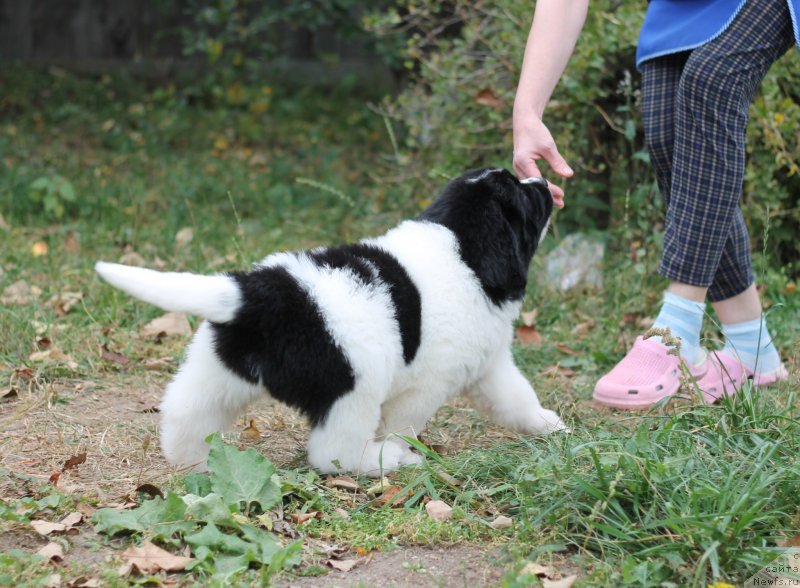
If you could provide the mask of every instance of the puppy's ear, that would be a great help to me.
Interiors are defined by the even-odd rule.
[[[525,293],[530,256],[525,253],[526,247],[522,241],[523,226],[513,228],[503,207],[513,205],[491,188],[473,183],[454,181],[446,187],[441,196],[418,218],[443,225],[453,232],[458,242],[460,258],[474,272],[487,296],[497,305],[506,301],[521,299]]]
[[[480,224],[468,238],[459,238],[462,249],[462,258],[475,272],[484,290],[491,300],[496,304],[511,300],[518,300],[524,297],[526,289],[530,256],[523,251],[524,247],[518,232],[510,229],[508,221],[500,206],[492,201],[483,213],[476,211],[477,216],[482,217]]]

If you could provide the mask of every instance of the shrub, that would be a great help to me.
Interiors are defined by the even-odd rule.
[[[384,102],[385,113],[403,129],[404,157],[395,157],[402,181],[413,181],[421,194],[429,194],[441,180],[438,176],[453,176],[469,166],[510,165],[512,144],[511,117],[515,89],[533,10],[529,0],[488,0],[481,2],[407,0],[372,24],[382,34],[410,31],[406,50],[407,66],[413,70],[412,82],[399,97]],[[658,247],[663,210],[643,144],[639,99],[639,76],[634,65],[635,46],[646,5],[644,1],[598,0],[591,4],[587,22],[575,52],[544,116],[562,153],[578,173],[566,183],[568,207],[558,216],[562,229],[619,228],[627,243],[639,242]],[[764,234],[769,234],[766,250],[772,259],[798,270],[798,245],[792,235],[800,226],[797,199],[800,188],[798,176],[800,80],[788,74],[799,58],[793,53],[772,69],[754,109],[748,148],[750,155],[743,201],[756,247],[764,247]]]

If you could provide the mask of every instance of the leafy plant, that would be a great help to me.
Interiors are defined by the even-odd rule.
[[[372,19],[374,30],[390,36],[405,30],[409,35],[405,56],[412,81],[398,97],[385,100],[381,109],[402,130],[401,157],[394,156],[387,178],[417,185],[416,194],[430,194],[443,177],[453,177],[466,168],[488,165],[510,167],[512,143],[512,105],[534,6],[526,0],[489,0],[485,2],[401,0],[398,7]],[[635,255],[634,265],[646,256],[655,257],[661,244],[663,208],[644,149],[639,99],[639,76],[634,64],[635,47],[647,3],[606,0],[591,3],[586,23],[567,69],[555,91],[545,116],[559,149],[576,171],[575,177],[561,182],[567,191],[567,207],[558,214],[556,230],[617,229],[625,244],[636,242],[631,251],[643,250],[644,255]],[[756,228],[752,237],[758,248],[767,223],[774,227],[767,252],[772,258],[791,265],[793,276],[799,275],[796,234],[798,223],[797,195],[800,191],[797,164],[800,154],[796,139],[800,89],[797,78],[789,73],[797,69],[798,56],[793,50],[766,76],[763,95],[753,107],[748,144],[749,158],[744,200],[747,218]]]
[[[28,194],[30,199],[37,204],[41,204],[45,213],[60,220],[64,215],[69,205],[76,202],[76,195],[74,186],[70,181],[58,174],[47,176],[41,176],[36,179],[30,184]]]
[[[247,105],[252,110],[266,110],[269,100],[247,88],[259,83],[265,75],[267,62],[280,57],[289,45],[289,35],[295,36],[304,31],[312,35],[324,29],[333,32],[338,39],[345,39],[364,47],[367,54],[371,48],[376,55],[388,63],[392,62],[397,49],[393,43],[388,43],[366,31],[361,21],[367,8],[374,10],[376,6],[363,0],[301,0],[292,2],[243,0],[190,0],[186,9],[191,24],[180,29],[184,53],[191,56],[203,56],[209,67],[204,81],[196,90],[211,95],[215,100],[234,105]],[[324,61],[336,61],[339,56],[322,54],[318,51],[314,58]]]
[[[137,509],[127,510],[107,508],[97,510],[92,519],[95,531],[109,535],[128,533],[174,546],[188,545],[196,561],[192,563],[190,569],[221,579],[227,579],[254,566],[260,570],[261,577],[265,579],[297,564],[302,541],[285,544],[263,526],[269,518],[259,520],[255,515],[267,513],[282,501],[282,490],[274,466],[252,448],[244,451],[224,445],[219,435],[210,437],[209,476],[193,474],[187,477],[184,483],[185,494],[180,496],[170,491],[164,499],[159,497],[143,502]]]

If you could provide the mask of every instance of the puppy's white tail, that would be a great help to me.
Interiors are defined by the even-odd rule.
[[[169,311],[184,312],[201,316],[213,322],[224,323],[232,320],[241,304],[241,292],[234,279],[226,275],[207,276],[188,273],[160,272],[148,269],[106,262],[97,262],[94,269],[110,284],[141,300]]]

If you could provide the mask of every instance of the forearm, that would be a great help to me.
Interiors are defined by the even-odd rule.
[[[533,21],[526,45],[521,73],[514,105],[515,116],[526,116],[533,114],[541,118],[547,103],[572,54],[586,18],[589,0],[537,0]]]

